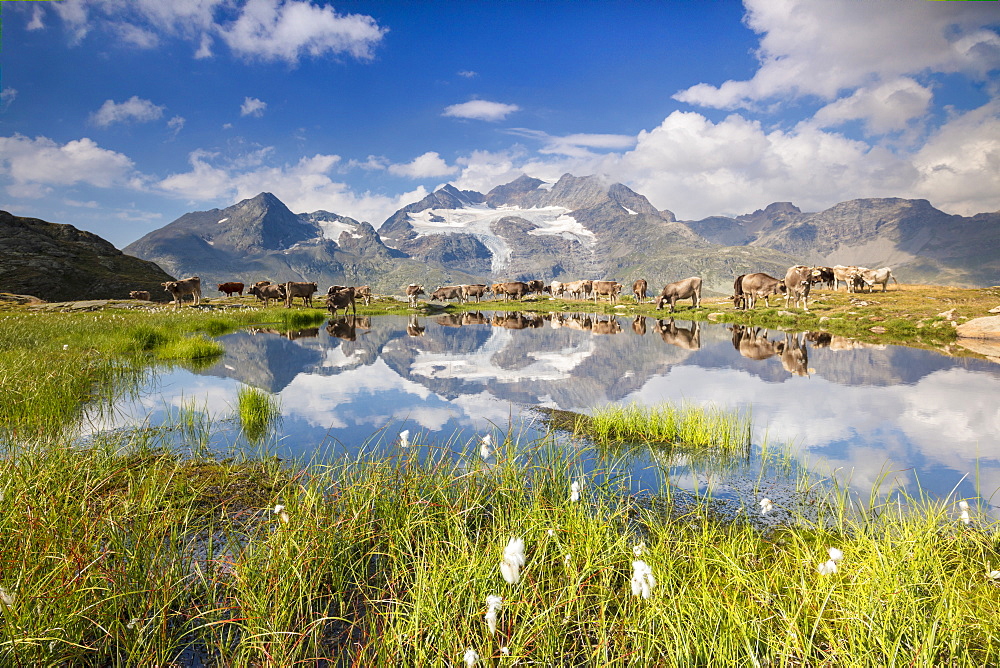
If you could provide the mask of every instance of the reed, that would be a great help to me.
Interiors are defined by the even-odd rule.
[[[269,394],[257,388],[249,386],[243,386],[238,391],[237,395],[238,413],[244,434],[251,443],[260,443],[269,432],[280,415],[280,408],[276,399]]]

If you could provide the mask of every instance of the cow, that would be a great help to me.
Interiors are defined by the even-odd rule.
[[[813,272],[810,281],[813,284],[825,284],[827,288],[833,288],[835,283],[835,276],[832,268],[818,266],[813,268]]]
[[[291,308],[295,297],[302,297],[304,306],[312,307],[312,296],[318,289],[318,284],[314,282],[288,282],[284,284],[285,288],[285,308]]]
[[[691,298],[693,303],[692,308],[699,308],[700,304],[702,287],[702,279],[699,277],[691,277],[686,279],[668,284],[663,289],[656,303],[656,310],[662,309],[664,302],[669,302],[670,306],[670,312],[675,312],[675,308],[676,302],[680,299],[684,299]]]
[[[513,298],[519,300],[528,292],[528,287],[527,283],[515,281],[515,282],[498,283],[493,285],[493,292],[498,296],[503,295],[504,301],[508,301],[508,299]]]
[[[416,284],[409,284],[404,291],[407,296],[410,307],[416,307],[418,304],[418,296],[422,294],[426,294],[423,289],[423,286]]]
[[[734,294],[732,298],[737,309],[753,309],[758,299],[763,298],[769,308],[769,296],[774,295],[784,294],[786,290],[784,282],[765,273],[754,273],[737,276],[734,285]]]
[[[449,299],[457,299],[460,303],[464,303],[464,299],[462,286],[439,286],[432,292],[429,298],[430,301],[438,300],[442,301],[446,301]]]
[[[808,313],[808,306],[807,302],[811,286],[811,280],[814,274],[814,268],[803,265],[796,265],[788,269],[783,282],[785,287],[785,304],[787,309],[790,300],[796,308],[801,300],[802,308]]]
[[[563,284],[565,291],[569,292],[574,297],[572,298],[588,297],[593,288],[593,280],[580,280]]]
[[[648,284],[646,280],[641,278],[634,281],[632,287],[632,291],[635,296],[637,303],[642,303],[645,299],[648,288]]]
[[[284,285],[273,285],[268,283],[263,285],[255,285],[250,289],[249,294],[254,295],[259,300],[263,301],[265,307],[268,307],[271,299],[285,301],[285,289]]]
[[[268,280],[262,280],[254,283],[255,288],[256,287],[261,287],[273,284]]]
[[[478,304],[487,291],[488,290],[488,286],[484,284],[472,284],[470,285],[462,285],[462,295],[465,302],[469,301],[473,296]]]
[[[370,286],[365,285],[363,286],[358,286],[354,288],[356,297],[361,298],[366,306],[369,306],[373,297]]]
[[[140,291],[131,291],[128,296],[132,299],[150,301],[151,297],[149,291],[142,290]]]
[[[646,334],[647,329],[646,316],[640,315],[636,315],[633,320],[632,325],[632,329],[634,333],[641,336]]]
[[[546,286],[542,280],[535,279],[527,281],[528,293],[533,293],[539,296],[543,294]]]
[[[184,296],[192,295],[193,305],[199,305],[202,295],[200,277],[194,276],[182,280],[165,282],[161,284],[167,292],[171,293],[173,300],[175,309],[181,305]]]
[[[661,320],[656,320],[656,328],[662,339],[666,343],[687,350],[696,350],[700,349],[700,326],[698,322],[691,322],[691,329],[677,327],[672,318],[667,321]]]
[[[566,288],[566,284],[558,281],[552,281],[549,287],[549,292],[552,297],[562,297],[563,294]]]
[[[594,297],[595,304],[597,303],[600,296],[608,296],[610,303],[615,303],[622,288],[622,284],[612,281],[593,281],[592,286],[592,290]]]
[[[861,272],[860,277],[862,283],[868,287],[869,291],[873,291],[875,284],[882,284],[882,292],[886,292],[888,283],[890,279],[898,285],[898,281],[892,276],[890,267],[883,267],[876,270],[867,269]]]
[[[328,290],[325,302],[326,308],[331,312],[331,318],[336,318],[338,310],[343,309],[346,315],[349,306],[356,317],[356,288],[352,287],[331,286]]]
[[[860,274],[867,269],[866,267],[837,265],[832,268],[834,275],[834,290],[838,289],[841,281],[845,283],[847,292],[854,292],[860,279]]]
[[[217,290],[226,294],[227,297],[231,297],[233,293],[238,293],[242,298],[244,289],[244,284],[240,282],[225,282],[227,283],[217,284]]]

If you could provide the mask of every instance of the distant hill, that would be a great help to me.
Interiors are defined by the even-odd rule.
[[[154,300],[168,297],[160,283],[174,279],[154,263],[125,254],[101,237],[65,224],[52,223],[37,219],[15,216],[5,211],[0,212],[0,292],[33,295],[48,301],[62,301],[92,299],[127,298],[131,290],[148,290]]]

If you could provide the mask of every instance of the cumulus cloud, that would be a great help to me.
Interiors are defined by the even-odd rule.
[[[498,121],[503,120],[509,115],[520,110],[517,105],[481,100],[472,100],[468,102],[447,106],[443,114],[443,116],[469,119],[491,121]]]
[[[267,104],[259,99],[247,96],[241,106],[241,116],[248,116],[261,117],[266,109]]]
[[[929,71],[948,73],[960,72],[981,77],[1000,64],[1000,35],[981,26],[988,21],[987,9],[962,3],[899,2],[877,1],[859,3],[817,2],[810,0],[746,0],[748,27],[762,35],[757,55],[761,65],[751,80],[727,81],[718,86],[701,83],[675,94],[675,99],[692,104],[725,109],[747,108],[770,99],[812,95],[829,100],[836,99],[841,91],[868,84],[874,76],[887,81],[908,75]]]
[[[392,174],[416,179],[447,176],[456,173],[457,168],[446,163],[437,152],[428,152],[416,157],[413,161],[403,164],[393,164],[388,167],[388,171]]]
[[[82,183],[104,188],[119,185],[131,185],[134,177],[132,161],[125,155],[99,147],[93,140],[86,138],[71,141],[61,145],[46,137],[29,138],[18,134],[8,137],[0,137],[0,174],[12,183],[7,184],[8,193],[17,197],[41,197],[50,191],[50,185],[72,185]]]
[[[165,35],[189,40],[198,44],[194,58],[211,58],[213,37],[219,38],[241,57],[295,63],[305,56],[318,57],[345,54],[361,60],[371,60],[374,50],[387,32],[372,17],[358,14],[339,14],[332,7],[315,4],[309,0],[213,0],[132,0],[128,2],[113,2],[109,0],[63,0],[52,5],[69,32],[71,44],[79,44],[93,30],[107,30],[131,44],[145,48],[156,46]]]
[[[338,14],[330,7],[319,7],[305,1],[248,0],[241,14],[235,22],[219,30],[219,34],[234,52],[240,55],[268,60],[283,60],[294,64],[304,55],[313,56],[347,54],[362,60],[373,58],[373,48],[381,41],[387,30],[379,26],[372,17],[358,14]]]
[[[248,168],[247,164],[256,160],[232,160],[220,162],[214,153],[201,150],[189,154],[190,171],[173,174],[159,181],[156,186],[159,190],[197,202],[229,203],[254,196],[264,191],[272,192],[292,210],[298,212],[310,212],[323,209],[372,223],[376,227],[398,209],[426,196],[428,192],[422,187],[393,196],[354,192],[347,184],[334,181],[330,176],[341,160],[339,156],[319,154],[301,158],[298,162],[279,165],[258,164]]]
[[[584,157],[593,155],[592,149],[625,149],[633,147],[636,143],[636,137],[627,135],[607,134],[591,134],[581,133],[562,136],[554,136],[544,132],[521,128],[510,129],[510,134],[535,139],[543,143],[538,153],[564,155],[574,157]]]
[[[41,5],[36,4],[33,8],[32,18],[26,26],[27,31],[31,31],[44,29],[45,26],[43,20],[43,10]]]
[[[182,130],[186,122],[185,118],[180,116],[174,116],[168,120],[167,124],[168,128],[172,130],[175,136]]]
[[[100,127],[107,127],[116,123],[135,122],[139,123],[152,121],[161,118],[165,107],[153,104],[151,101],[134,96],[121,103],[116,103],[110,99],[105,101],[99,110],[91,115],[91,122]]]

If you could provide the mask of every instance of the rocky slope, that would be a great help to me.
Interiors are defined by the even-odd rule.
[[[48,301],[62,301],[92,299],[127,298],[131,290],[148,290],[154,299],[167,299],[161,283],[173,278],[154,263],[125,254],[101,237],[65,224],[51,223],[37,219],[15,216],[5,211],[0,211],[0,291],[33,295]]]

